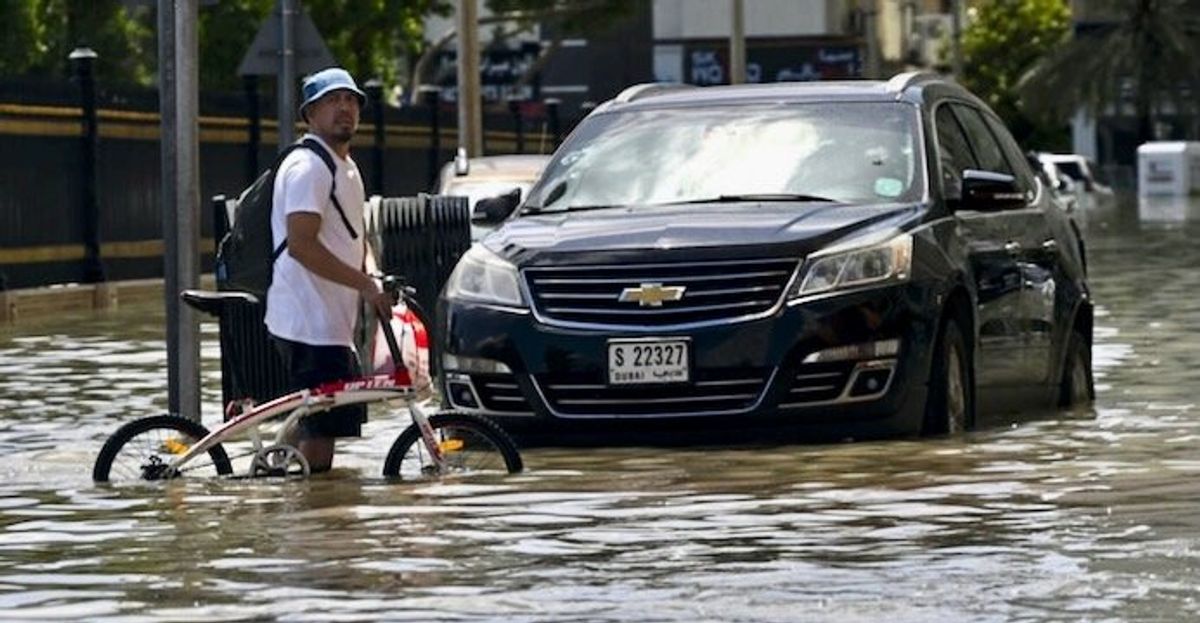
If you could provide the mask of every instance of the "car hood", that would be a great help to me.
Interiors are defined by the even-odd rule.
[[[733,254],[762,256],[804,254],[870,229],[897,228],[916,219],[919,207],[911,204],[857,205],[821,203],[773,203],[708,204],[645,208],[618,208],[523,216],[508,222],[485,238],[483,244],[494,252],[518,265],[551,264],[575,260],[582,253],[591,259],[621,261],[634,255],[644,257],[646,250],[656,251],[658,255],[684,255],[698,259],[706,257],[727,257]]]

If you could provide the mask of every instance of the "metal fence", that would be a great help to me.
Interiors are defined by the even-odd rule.
[[[81,171],[85,150],[84,114],[77,85],[2,78],[0,82],[0,290],[85,281],[84,177]],[[109,87],[97,85],[98,156],[96,169],[100,260],[106,280],[116,280],[162,276],[163,262],[158,99],[156,90]],[[414,195],[429,189],[438,165],[450,159],[457,142],[454,110],[446,105],[383,108],[384,132],[375,133],[375,110],[364,111],[362,127],[351,145],[369,194],[380,193],[389,196]],[[236,196],[250,181],[250,171],[270,165],[275,151],[276,125],[272,119],[261,120],[261,132],[253,132],[249,114],[253,103],[243,94],[205,93],[200,97],[200,179],[202,200],[217,194]],[[575,120],[519,117],[506,108],[485,114],[485,150],[491,154],[554,149],[559,136],[543,136],[550,129],[569,128]],[[213,243],[212,218],[201,218],[205,270],[210,266]],[[258,110],[272,109],[265,101],[258,101]],[[252,136],[261,136],[261,144],[254,146]],[[376,162],[382,162],[381,175],[376,175]]]

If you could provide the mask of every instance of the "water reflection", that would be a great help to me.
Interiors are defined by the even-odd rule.
[[[386,449],[403,424],[401,416],[374,412],[365,438],[345,445],[334,473],[304,482],[202,481],[117,489],[92,486],[88,471],[100,443],[121,421],[162,410],[166,396],[160,313],[153,309],[121,310],[102,320],[71,319],[0,330],[0,618],[107,621],[288,620],[686,621],[707,620],[797,621],[1195,620],[1200,614],[1194,587],[1200,582],[1200,423],[1193,387],[1198,387],[1200,218],[1149,225],[1133,203],[1124,209],[1086,213],[1096,317],[1097,404],[1076,412],[1024,414],[960,438],[843,444],[684,448],[536,449],[525,453],[530,471],[517,477],[401,487],[376,478]],[[214,327],[204,327],[205,402],[219,399]]]
[[[1139,221],[1144,225],[1150,226],[1159,225],[1181,224],[1187,221],[1195,221],[1200,220],[1200,203],[1187,196],[1142,196],[1137,199]]]

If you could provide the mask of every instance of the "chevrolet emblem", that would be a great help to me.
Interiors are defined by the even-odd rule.
[[[621,293],[618,300],[622,302],[636,302],[643,307],[661,307],[664,302],[671,302],[681,300],[686,289],[684,286],[664,286],[660,283],[644,283],[635,288],[625,288]]]

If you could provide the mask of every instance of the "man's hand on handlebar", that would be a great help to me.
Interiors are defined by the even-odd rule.
[[[380,317],[385,319],[390,317],[394,299],[391,294],[382,290],[374,279],[369,279],[370,286],[359,290],[364,302],[373,308]]]

